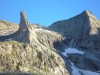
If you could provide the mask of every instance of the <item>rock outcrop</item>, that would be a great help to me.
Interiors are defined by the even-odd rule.
[[[96,19],[96,17],[92,15],[92,13],[86,10],[87,11],[84,11],[80,14],[74,17],[67,20],[64,20],[53,23],[50,27],[49,25],[49,29],[53,31],[58,32],[64,36],[69,42],[69,47],[74,48],[76,48],[85,52],[85,54],[84,55],[74,54],[69,54],[68,60],[69,58],[71,62],[72,61],[78,68],[85,70],[94,71],[99,71],[100,69],[100,55],[99,57],[100,51],[100,21]]]
[[[28,21],[23,11],[22,13],[21,11],[20,16],[20,20],[19,29],[12,34],[3,36],[0,36],[0,68],[0,73],[2,74],[6,73],[17,74],[23,73],[27,74],[46,75],[69,75],[69,73],[67,69],[66,68],[64,60],[56,53],[57,51],[53,46],[53,42],[60,41],[64,40],[64,39],[60,34],[54,33],[44,29],[36,29],[28,23]],[[44,34],[46,36],[43,36]],[[41,38],[42,35],[43,37]],[[47,41],[48,39],[48,43]]]
[[[34,40],[36,42],[37,41],[35,31],[33,27],[29,24],[24,12],[22,11],[20,14],[20,22],[19,26],[20,24],[18,31],[15,33],[17,36],[13,38],[15,40],[26,43],[32,43]]]
[[[40,26],[36,24],[29,24],[24,12],[22,11],[20,14],[20,24],[18,25],[4,21],[3,20],[1,21],[0,22],[1,31],[4,31],[3,28],[7,29],[8,26],[8,33],[9,31],[11,32],[4,35],[4,33],[0,33],[1,37],[0,35],[0,73],[2,74],[6,73],[11,74],[26,74],[30,75],[34,74],[39,75],[74,75],[74,70],[78,69],[78,75],[87,75],[83,72],[85,71],[89,71],[89,72],[93,71],[96,72],[95,74],[99,75],[100,67],[100,29],[100,20],[97,20],[95,16],[92,15],[92,13],[86,10],[87,11],[84,11],[80,14],[74,17],[67,20],[64,20],[53,23],[51,26],[47,27]],[[70,47],[69,50],[74,49],[65,55],[64,50],[67,50],[68,47]],[[75,48],[81,51],[74,52],[75,49],[73,48]],[[14,31],[13,29],[14,27]]]
[[[37,41],[36,38],[35,32],[33,27],[30,25],[29,24],[27,19],[23,11],[20,13],[20,20],[19,29],[15,32],[9,35],[2,36],[0,37],[0,41],[6,41],[10,39],[15,40],[21,42],[27,43],[31,43],[34,41],[32,40]]]
[[[67,20],[64,20],[53,23],[51,26],[48,27],[52,30],[58,32],[62,34],[64,34],[62,35],[69,37],[67,36],[77,39],[82,39],[86,37],[86,39],[88,35],[93,35],[98,34],[98,30],[100,27],[100,25],[98,24],[100,24],[98,20],[97,20],[95,16],[92,15],[92,13],[86,10],[87,11],[84,11],[80,14],[74,17]]]
[[[100,39],[99,40],[100,36],[99,33],[100,35],[100,24],[99,20],[97,20],[95,16],[92,15],[92,13],[86,10],[87,11],[85,11],[78,15],[74,17],[67,20],[60,21],[53,23],[50,27],[49,25],[49,29],[60,33],[67,38],[71,40],[74,39],[74,41],[78,41],[78,44],[82,46],[83,47],[92,47],[96,48],[100,47],[99,43]]]

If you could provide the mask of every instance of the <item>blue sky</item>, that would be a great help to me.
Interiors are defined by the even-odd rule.
[[[19,15],[20,11],[23,11],[21,10],[25,11],[25,12],[30,23],[37,23],[35,24],[39,23],[39,24],[47,26],[52,24],[54,22],[61,20],[67,19],[72,17],[80,13],[85,10],[90,10],[99,20],[100,18],[100,0],[0,0],[0,19],[5,20],[12,22],[19,23],[20,19]]]

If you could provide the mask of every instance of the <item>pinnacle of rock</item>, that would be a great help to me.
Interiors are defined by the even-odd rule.
[[[33,41],[37,41],[35,33],[34,28],[29,24],[24,12],[25,11],[20,12],[20,25],[17,36],[19,37],[17,38],[19,42],[20,41],[26,43],[32,43]]]
[[[21,10],[20,15],[20,28],[26,30],[28,29],[28,21],[23,10],[22,12]]]

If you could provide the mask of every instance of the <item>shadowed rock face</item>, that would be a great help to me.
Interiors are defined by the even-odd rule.
[[[97,43],[100,41],[99,37],[100,39],[100,34],[99,36],[100,32],[100,24],[99,20],[97,20],[95,16],[92,15],[92,13],[86,10],[87,11],[85,11],[78,15],[74,17],[67,20],[60,21],[53,23],[50,27],[49,25],[49,29],[60,33],[64,36],[71,40],[72,39],[73,39],[79,42],[80,40],[81,45],[85,45],[83,46],[87,45],[85,46],[90,46],[91,43],[91,45],[94,44],[94,47],[99,47],[100,45]]]
[[[64,20],[53,23],[50,27],[49,25],[49,29],[53,31],[58,32],[64,36],[67,38],[65,39],[69,39],[69,47],[76,48],[80,50],[82,50],[86,53],[84,55],[74,54],[70,54],[68,58],[71,61],[79,68],[86,70],[93,71],[100,71],[100,20],[97,20],[95,16],[89,11],[85,10],[87,11],[84,11],[80,14],[67,20]]]
[[[26,73],[0,73],[0,75],[36,75],[38,74],[34,74]]]
[[[68,36],[73,38],[76,39],[81,39],[85,37],[86,35],[86,38],[89,33],[91,28],[90,22],[91,24],[91,19],[95,19],[95,18],[89,11],[85,11],[80,14],[74,17],[67,20],[64,20],[53,23],[50,27],[49,25],[50,30],[52,30],[60,33],[67,37],[68,37]]]

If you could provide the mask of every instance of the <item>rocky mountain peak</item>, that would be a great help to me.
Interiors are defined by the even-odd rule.
[[[84,10],[81,14],[83,14],[83,15],[88,17],[91,18],[89,17],[96,19],[96,17],[92,14],[93,13],[88,10]]]
[[[88,10],[84,10],[83,13],[89,14],[93,14]]]
[[[75,39],[81,39],[89,37],[88,38],[92,35],[92,36],[98,34],[99,31],[98,30],[100,27],[100,25],[97,19],[96,18],[90,11],[86,10],[84,11],[80,14],[67,20],[58,21],[54,23],[50,26],[49,27],[50,30],[55,31],[60,33],[66,37],[68,37],[68,36]]]

